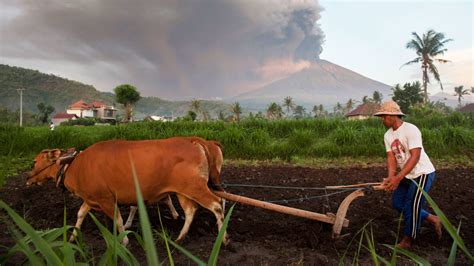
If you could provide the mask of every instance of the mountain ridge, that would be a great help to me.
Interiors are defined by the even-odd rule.
[[[38,112],[36,105],[41,102],[51,105],[55,108],[55,113],[64,112],[69,105],[82,99],[88,103],[92,103],[92,101],[101,101],[109,105],[114,105],[115,101],[115,97],[113,93],[109,92],[101,92],[91,85],[87,85],[80,82],[50,74],[46,74],[39,71],[25,68],[0,64],[0,106],[12,111],[19,110],[19,96],[17,90],[19,88],[25,88],[23,95],[23,111],[33,113]],[[190,101],[170,101],[155,97],[142,97],[137,103],[134,109],[134,114],[135,118],[140,119],[148,115],[168,115],[181,116],[185,115],[190,108]],[[219,112],[229,110],[229,105],[220,101],[214,101],[202,100],[201,104],[213,117],[217,117]],[[120,104],[116,104],[118,109],[121,109]]]
[[[391,91],[391,86],[382,83],[364,76],[356,72],[325,60],[311,60],[310,66],[286,77],[273,82],[253,91],[240,94],[231,98],[230,101],[239,101],[243,105],[251,108],[260,107],[267,105],[271,102],[281,102],[287,96],[291,96],[296,104],[310,107],[321,104],[326,105],[333,105],[337,102],[345,102],[351,98],[354,100],[359,100],[366,96],[371,97],[375,90],[379,91],[387,98]]]

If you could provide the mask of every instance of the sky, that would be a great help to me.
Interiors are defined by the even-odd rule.
[[[466,88],[474,85],[474,55],[473,51],[474,43],[474,1],[382,1],[339,1],[327,0],[319,2],[324,8],[319,22],[326,37],[321,58],[334,62],[366,76],[392,86],[398,83],[412,82],[421,79],[421,71],[420,66],[416,64],[400,67],[405,63],[417,57],[414,51],[405,48],[406,43],[411,39],[411,33],[416,32],[420,35],[430,29],[444,33],[446,37],[454,40],[446,44],[447,52],[440,58],[449,59],[450,63],[438,65],[438,67],[445,92],[452,93],[454,86],[462,85]],[[431,95],[441,91],[440,86],[433,79],[430,88]]]
[[[415,52],[404,48],[414,31],[421,34],[431,28],[454,40],[447,44],[448,52],[442,57],[452,62],[438,67],[446,93],[452,91],[455,85],[474,86],[473,47],[473,1],[409,1],[267,0],[158,0],[154,1],[94,0],[61,1],[57,0],[34,1],[30,0],[0,0],[0,63],[34,69],[91,85],[102,91],[112,91],[115,86],[126,83],[134,84],[144,96],[155,96],[173,100],[199,98],[204,99],[225,98],[253,90],[308,67],[313,60],[324,59],[389,85],[419,80],[422,74],[418,65],[400,66],[416,57]],[[434,81],[430,89],[432,95],[441,89]]]

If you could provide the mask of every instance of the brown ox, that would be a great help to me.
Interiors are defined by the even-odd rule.
[[[221,191],[225,191],[224,190],[221,185],[221,178],[220,176],[223,163],[222,145],[217,141],[209,140],[211,141],[205,140],[199,137],[185,137],[186,140],[194,141],[206,146],[208,154],[207,154],[209,166],[209,179],[208,183],[211,187]],[[137,210],[137,206],[131,206],[129,215],[125,224],[124,229],[130,228]],[[169,196],[164,200],[171,212],[173,219],[177,219],[179,215],[174,207],[170,196]],[[225,210],[225,200],[223,200],[223,210]]]
[[[207,147],[202,145],[199,141],[191,141],[184,138],[171,138],[160,140],[130,141],[108,141],[96,143],[77,155],[75,159],[69,166],[65,174],[64,183],[65,187],[84,201],[78,212],[78,217],[75,227],[80,228],[83,220],[90,209],[101,211],[113,219],[114,211],[116,204],[133,205],[137,203],[131,163],[134,163],[143,198],[146,203],[151,203],[159,201],[171,193],[176,193],[179,201],[185,213],[185,223],[176,241],[182,240],[187,233],[197,208],[198,204],[214,213],[220,231],[224,217],[220,199],[210,191],[207,185],[209,174],[209,169]],[[55,177],[59,167],[55,162],[61,155],[61,150],[51,150],[42,152],[36,156],[34,168],[29,175],[27,186],[36,183],[40,184]],[[123,221],[119,210],[117,209],[116,219],[119,233],[124,231]],[[223,239],[224,245],[228,243],[227,233]],[[123,243],[128,244],[128,238],[124,236]],[[77,234],[75,230],[71,238],[74,239]]]

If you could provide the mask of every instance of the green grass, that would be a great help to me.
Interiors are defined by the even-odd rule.
[[[208,122],[140,122],[110,126],[71,127],[61,126],[52,132],[46,127],[26,127],[22,128],[9,124],[0,124],[0,156],[14,156],[15,158],[36,153],[46,148],[65,148],[74,147],[78,150],[82,150],[99,141],[117,139],[135,140],[168,138],[174,136],[198,136],[208,139],[218,140],[225,146],[225,157],[229,159],[260,160],[266,160],[280,158],[288,161],[295,157],[302,158],[321,158],[332,159],[346,157],[385,157],[383,138],[385,129],[377,119],[372,119],[360,121],[351,121],[339,119],[305,119],[301,120],[282,120],[278,121],[256,120],[247,120],[240,123]],[[461,154],[473,159],[474,135],[474,119],[472,115],[456,114],[447,117],[417,118],[408,118],[407,121],[413,121],[422,131],[426,152],[434,159],[440,159],[459,156]]]

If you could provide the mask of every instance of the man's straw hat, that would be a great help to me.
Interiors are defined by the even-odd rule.
[[[405,116],[405,115],[401,110],[399,106],[395,101],[390,100],[385,102],[384,102],[380,108],[374,115],[374,116],[391,115],[398,115]]]

